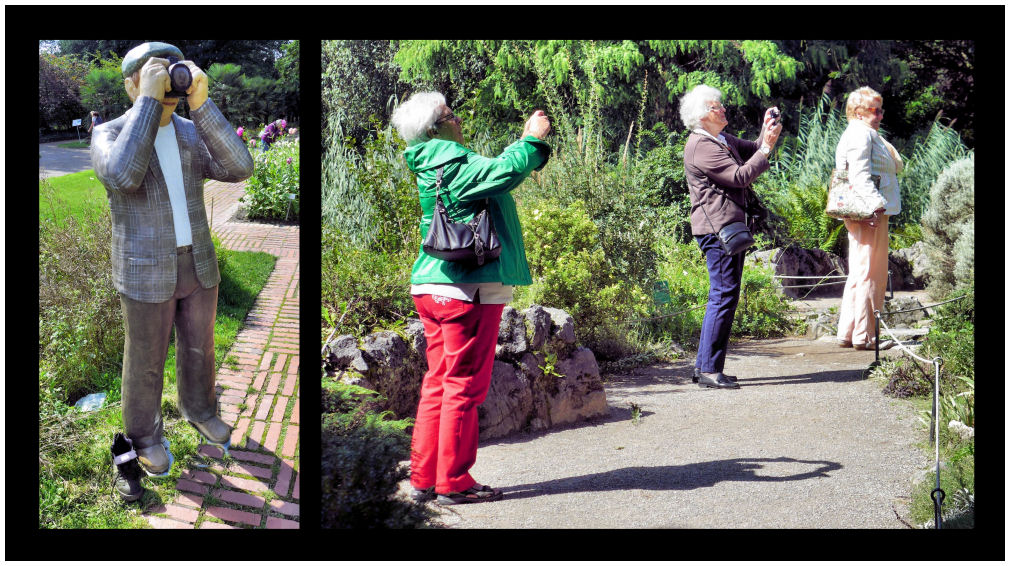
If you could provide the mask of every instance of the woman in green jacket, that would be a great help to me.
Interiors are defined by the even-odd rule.
[[[542,140],[550,131],[549,119],[539,110],[528,119],[521,137],[495,158],[482,157],[463,145],[460,118],[454,115],[441,93],[423,92],[414,94],[394,111],[391,122],[408,145],[404,155],[409,168],[416,175],[422,212],[420,227],[422,241],[427,234],[435,207],[437,171],[442,170],[441,197],[449,215],[456,222],[469,221],[486,204],[502,247],[500,256],[479,266],[437,259],[421,250],[412,270],[411,293],[426,332],[428,370],[423,379],[411,447],[411,481],[414,500],[425,501],[434,498],[442,505],[498,500],[503,492],[477,482],[468,472],[475,462],[479,431],[477,409],[488,393],[501,317],[505,303],[512,299],[512,286],[532,284],[514,200],[509,192],[533,171],[543,168],[550,154],[550,146]]]

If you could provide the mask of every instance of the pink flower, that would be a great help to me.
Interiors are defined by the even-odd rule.
[[[297,133],[297,128],[290,128],[288,133],[290,134],[288,135],[293,135]]]
[[[240,126],[237,130],[236,132],[239,137],[243,137],[244,131],[243,127]]]
[[[288,157],[286,161],[288,165],[292,163],[292,159],[290,156],[289,159]]]

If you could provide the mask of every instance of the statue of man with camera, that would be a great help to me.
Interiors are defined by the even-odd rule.
[[[122,63],[125,87],[133,105],[123,116],[95,127],[90,156],[96,175],[106,188],[112,219],[111,259],[114,285],[120,295],[126,333],[122,377],[122,408],[125,433],[116,433],[111,450],[116,474],[116,489],[125,501],[134,501],[142,496],[141,476],[167,476],[173,462],[161,415],[164,367],[173,326],[176,340],[176,380],[180,413],[208,442],[228,449],[232,428],[218,416],[215,382],[214,326],[220,277],[204,204],[203,185],[206,178],[236,183],[252,175],[254,161],[242,141],[208,96],[207,75],[174,46],[151,41],[129,50]],[[192,122],[174,113],[181,97],[187,97]]]

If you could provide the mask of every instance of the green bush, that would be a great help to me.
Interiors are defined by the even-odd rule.
[[[418,249],[389,252],[357,246],[346,234],[324,225],[322,233],[321,288],[322,307],[325,314],[321,322],[325,330],[333,325],[325,319],[329,317],[335,323],[342,318],[342,322],[337,329],[337,333],[350,333],[360,336],[368,333],[372,328],[384,326],[389,322],[414,315],[414,304],[409,293],[411,269],[418,253]]]
[[[639,287],[621,280],[608,262],[604,251],[598,243],[597,229],[581,201],[577,200],[563,208],[550,201],[527,203],[520,209],[520,219],[531,272],[534,282],[532,286],[516,288],[514,306],[519,309],[535,304],[564,309],[572,315],[579,340],[605,360],[620,355],[629,349],[619,322],[645,312],[644,305],[647,297]]]
[[[407,431],[413,419],[392,420],[390,412],[375,412],[375,392],[325,379],[323,386],[322,445],[321,478],[322,482],[321,525],[325,528],[422,528],[431,514],[424,505],[397,497],[398,484],[409,477],[409,469],[399,463],[410,458],[410,437]]]
[[[931,268],[927,285],[933,298],[938,298],[956,289],[973,284],[974,273],[974,157],[973,151],[969,156],[953,163],[943,170],[930,189],[930,201],[929,206],[922,218],[923,238]]]
[[[660,255],[663,259],[659,265],[659,281],[665,282],[669,302],[655,306],[648,316],[657,317],[641,327],[654,340],[672,340],[680,344],[696,345],[704,317],[709,290],[709,277],[705,259],[696,243],[679,243],[672,237],[662,238],[659,244]],[[793,329],[793,324],[787,316],[790,309],[789,303],[776,289],[769,270],[745,263],[742,279],[740,300],[735,316],[731,335],[735,337],[747,336],[760,338],[781,336]]]
[[[240,200],[246,207],[249,218],[276,220],[297,220],[299,216],[299,196],[300,192],[299,171],[299,141],[284,140],[271,145],[269,150],[262,152],[253,152],[254,160],[254,172],[246,184],[245,193]]]
[[[64,403],[72,403],[82,396],[95,391],[109,389],[118,377],[124,337],[119,296],[113,285],[109,248],[112,238],[111,217],[107,206],[84,206],[71,213],[67,203],[58,197],[56,192],[43,188],[44,196],[52,206],[52,216],[39,220],[39,343],[40,391],[45,390]]]

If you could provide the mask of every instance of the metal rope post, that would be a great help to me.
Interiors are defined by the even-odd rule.
[[[933,408],[935,431],[934,443],[935,447],[936,473],[936,487],[931,493],[931,498],[934,503],[935,529],[942,529],[942,504],[945,497],[945,493],[940,486],[939,434],[938,404],[939,398],[940,367],[942,362],[942,358],[937,357],[932,360],[935,370],[935,376],[934,399]]]
[[[881,319],[881,315],[879,310],[874,310],[875,318],[875,360],[875,364],[879,365],[879,341]]]

